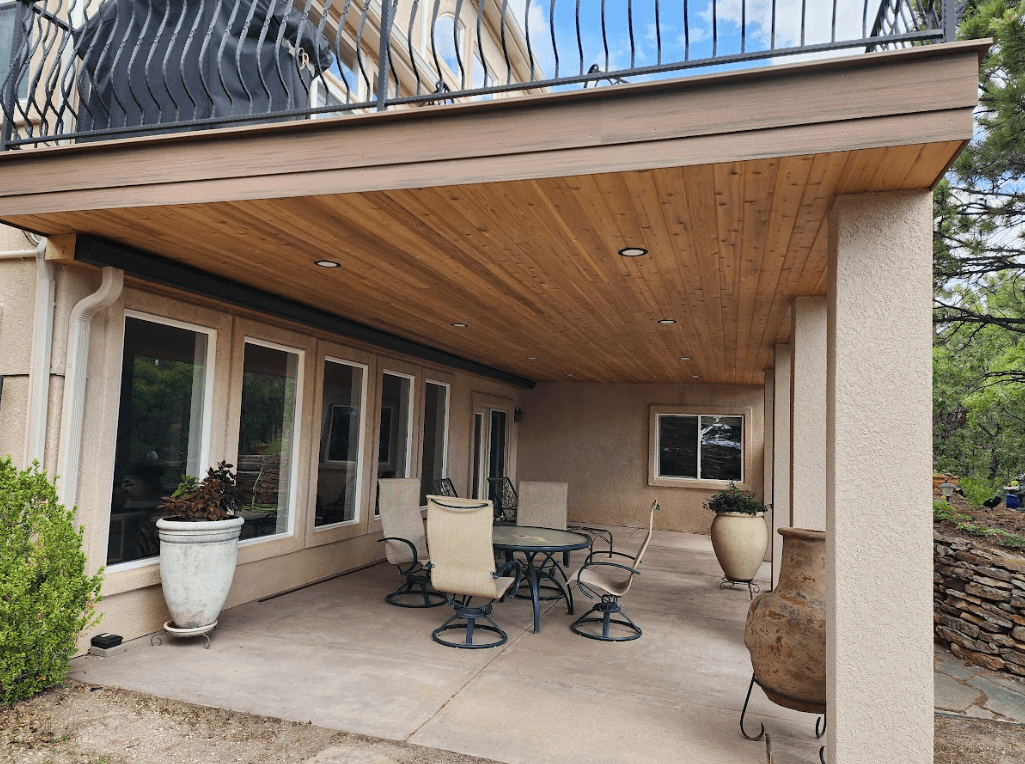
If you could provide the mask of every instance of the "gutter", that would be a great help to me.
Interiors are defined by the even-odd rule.
[[[71,311],[69,322],[68,344],[57,469],[56,473],[60,479],[57,484],[58,499],[66,507],[71,507],[75,504],[81,448],[91,321],[96,312],[115,303],[121,296],[124,280],[124,271],[111,267],[104,267],[102,282],[97,291],[80,300]]]

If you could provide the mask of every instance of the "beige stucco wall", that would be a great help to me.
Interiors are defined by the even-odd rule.
[[[772,492],[773,514],[773,533],[769,534],[772,547],[772,584],[779,580],[783,540],[777,531],[782,527],[787,527],[790,523],[791,411],[792,354],[790,345],[780,343],[774,347],[773,434],[773,483]]]
[[[826,512],[825,508],[826,440],[825,412],[827,316],[825,297],[798,297],[793,301],[791,346],[792,350],[791,416],[790,515],[790,526],[824,531]]]
[[[302,413],[294,529],[290,535],[268,537],[241,545],[235,580],[227,601],[229,607],[383,559],[380,524],[371,517],[376,464],[367,457],[375,447],[377,379],[384,368],[415,376],[411,473],[419,475],[423,397],[426,380],[449,384],[447,473],[462,496],[469,486],[473,406],[481,401],[513,410],[518,404],[519,388],[350,342],[285,321],[235,309],[209,300],[128,280],[120,301],[94,315],[90,337],[76,516],[83,528],[88,572],[98,571],[106,559],[118,413],[125,308],[215,329],[217,334],[214,362],[214,412],[210,442],[210,459],[234,461],[239,395],[238,368],[243,340],[251,336],[305,350]],[[320,402],[318,382],[326,354],[366,364],[367,408],[360,523],[323,530],[312,528],[317,462],[315,455]],[[0,260],[0,373],[8,374],[0,407],[0,453],[12,453],[19,459],[24,447],[28,360],[30,356],[35,285],[34,260]],[[156,559],[111,566],[104,571],[102,623],[80,639],[80,649],[85,649],[92,633],[108,630],[130,638],[156,631],[168,617],[159,587],[159,568]],[[69,320],[73,305],[100,285],[100,271],[90,267],[58,265],[46,460],[51,475],[56,464]],[[517,427],[509,416],[509,473],[515,480]],[[11,248],[23,248],[16,238]]]
[[[921,192],[840,196],[830,216],[829,319],[827,405],[827,705],[829,709],[828,761],[921,764],[933,761],[933,700],[931,460],[932,220],[931,193]]]
[[[528,480],[568,482],[569,515],[572,520],[646,527],[652,500],[657,497],[663,509],[655,522],[662,529],[708,534],[713,514],[701,506],[716,488],[649,486],[649,408],[658,404],[701,407],[708,414],[722,413],[718,407],[750,407],[751,417],[745,422],[747,450],[745,464],[746,485],[762,497],[763,419],[763,391],[761,386],[671,385],[571,383],[543,383],[520,396],[524,416],[519,429],[519,478]]]

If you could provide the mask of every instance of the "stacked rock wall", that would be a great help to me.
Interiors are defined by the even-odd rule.
[[[1025,558],[978,547],[963,539],[945,536],[934,531],[934,615],[936,640],[949,647],[955,655],[990,669],[1025,676]]]

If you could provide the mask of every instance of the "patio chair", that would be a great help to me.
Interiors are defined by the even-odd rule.
[[[431,589],[429,576],[423,567],[429,562],[427,540],[419,504],[420,482],[417,478],[391,478],[378,480],[380,516],[385,536],[378,541],[385,543],[388,562],[396,566],[405,580],[399,588],[384,598],[387,603],[400,607],[419,608],[437,607],[447,602],[445,595]]]
[[[567,525],[567,501],[568,485],[564,482],[550,482],[520,481],[518,506],[516,518],[516,525],[553,528],[563,530],[569,529],[583,532],[591,538],[598,536],[608,543],[610,553],[613,543],[611,531],[573,524]],[[563,558],[563,565],[569,566],[569,553],[565,552]]]
[[[622,610],[619,600],[629,591],[634,576],[640,575],[639,567],[652,537],[655,512],[661,509],[656,498],[651,507],[648,531],[636,555],[632,556],[619,552],[592,552],[576,574],[578,589],[591,599],[600,596],[600,601],[569,626],[574,633],[592,639],[604,641],[630,641],[641,637],[642,631]],[[586,623],[602,623],[602,630],[600,635],[583,630],[580,626]],[[613,623],[627,628],[628,632],[625,636],[610,636],[610,627]],[[612,557],[622,557],[633,561],[632,566],[614,562]],[[599,554],[607,557],[600,560],[594,558]]]
[[[516,516],[518,501],[517,493],[509,477],[488,477],[489,493],[494,504],[494,516],[496,520],[503,520],[509,522],[513,522]]]
[[[456,497],[458,496],[451,479],[449,478],[442,478],[440,479],[432,480],[432,490],[435,495],[450,497]]]
[[[515,561],[509,562],[496,572],[492,540],[493,502],[428,495],[428,511],[427,526],[433,556],[429,567],[432,584],[436,590],[448,593],[448,601],[454,606],[455,614],[431,634],[434,641],[449,647],[476,649],[495,647],[505,643],[509,637],[490,616],[494,600],[502,601],[507,594],[515,595],[521,576],[521,565]],[[496,633],[499,638],[484,642],[474,642],[478,630]],[[462,642],[444,639],[441,635],[449,630],[464,630]],[[470,605],[473,597],[485,600],[484,604]],[[514,570],[514,576],[505,575]]]

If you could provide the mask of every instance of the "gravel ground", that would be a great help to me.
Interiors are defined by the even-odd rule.
[[[221,764],[302,763],[316,756],[324,764],[496,764],[491,760],[321,728],[311,725],[205,707],[114,688],[93,688],[73,681],[0,711],[0,762],[16,764],[165,764],[170,759]],[[1020,764],[1025,761],[1025,726],[982,720],[937,717],[936,722],[935,764]]]
[[[490,760],[317,727],[312,725],[206,707],[115,688],[98,688],[72,681],[9,707],[0,707],[0,764],[166,764],[170,760],[223,764],[300,764],[329,749],[335,755],[321,757],[325,764],[496,764]]]

